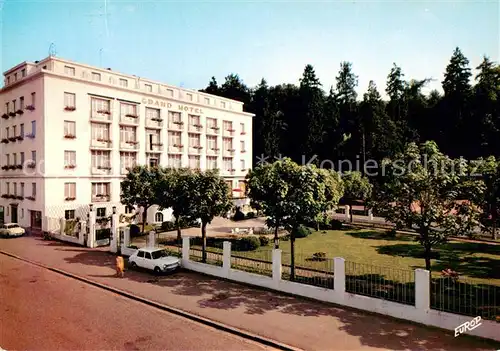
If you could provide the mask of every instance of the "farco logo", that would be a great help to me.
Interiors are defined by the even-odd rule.
[[[481,318],[482,317],[478,316],[468,322],[463,323],[463,324],[456,327],[455,330],[455,337],[459,336],[461,334],[466,332],[467,331],[471,331],[481,325]]]

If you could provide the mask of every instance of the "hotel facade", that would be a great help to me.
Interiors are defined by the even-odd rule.
[[[243,103],[187,89],[180,88],[138,77],[98,68],[51,56],[41,61],[22,63],[4,72],[4,86],[0,91],[1,120],[0,222],[14,222],[33,230],[45,230],[44,218],[85,218],[91,205],[99,218],[109,216],[115,205],[118,213],[131,212],[120,203],[120,182],[127,173],[127,168],[137,165],[155,165],[201,169],[218,169],[227,182],[235,198],[241,196],[245,177],[252,164],[252,114],[243,112]],[[154,206],[148,210],[148,222],[159,222],[170,219],[170,210],[160,211]]]

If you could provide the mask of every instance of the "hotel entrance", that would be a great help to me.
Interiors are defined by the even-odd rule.
[[[0,206],[0,224],[6,223],[5,222],[5,211],[4,206]]]
[[[18,205],[16,204],[12,204],[11,207],[11,223],[18,223]]]
[[[42,231],[42,224],[41,211],[36,211],[30,210],[30,221],[31,233],[34,234],[40,234]]]

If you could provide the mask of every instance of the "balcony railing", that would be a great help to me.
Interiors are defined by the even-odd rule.
[[[169,145],[168,150],[169,152],[176,153],[182,153],[184,149],[184,146],[181,144],[172,144],[174,145]]]
[[[163,126],[163,119],[159,118],[150,118],[146,119],[146,127],[158,128],[162,128]]]
[[[110,175],[112,171],[112,168],[109,166],[95,166],[91,167],[91,174],[96,175]]]
[[[100,194],[92,196],[92,201],[90,202],[109,202],[110,200],[110,195],[108,194]]]
[[[112,121],[112,116],[110,111],[102,110],[98,110],[96,111],[92,111],[91,114],[91,119],[94,120],[102,122],[106,122],[111,123]]]
[[[231,148],[227,149],[224,149],[223,152],[223,156],[231,157],[235,155],[235,149]]]
[[[121,141],[120,144],[120,149],[127,150],[138,150],[139,148],[139,142],[135,141]]]
[[[201,133],[203,128],[204,127],[200,124],[190,124],[188,127],[188,131],[190,132]]]
[[[112,141],[109,139],[92,139],[91,142],[91,147],[100,148],[112,148]]]
[[[230,128],[224,129],[223,134],[223,136],[229,137],[233,137],[235,134],[235,129],[232,128],[232,127],[228,127]]]
[[[136,125],[139,124],[139,116],[134,114],[122,114],[120,117],[120,123]]]
[[[220,151],[220,148],[216,147],[212,147],[214,148],[208,148],[207,151],[207,155],[218,155]]]
[[[169,130],[182,131],[184,128],[184,122],[180,121],[172,121],[168,123],[168,128]]]
[[[221,129],[217,126],[207,126],[206,130],[206,134],[213,135],[218,135],[220,130]]]
[[[155,143],[151,144],[149,143],[148,142],[146,151],[149,152],[159,152],[163,151],[163,144],[159,143]]]
[[[189,153],[192,154],[201,154],[203,147],[201,146],[190,146],[188,150]]]

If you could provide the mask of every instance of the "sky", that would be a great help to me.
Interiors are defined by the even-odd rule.
[[[298,83],[306,64],[312,64],[326,92],[334,83],[342,60],[352,62],[353,70],[358,77],[358,94],[363,95],[370,80],[374,80],[381,93],[385,90],[386,78],[394,62],[400,66],[407,79],[433,78],[427,89],[440,89],[444,71],[454,50],[458,46],[469,60],[471,68],[477,67],[485,54],[498,63],[500,48],[500,1],[321,1],[142,1],[130,2],[114,0],[82,1],[30,1],[0,0],[1,62],[2,72],[21,62],[39,60],[48,56],[51,43],[57,56],[72,60],[187,88],[200,89],[205,87],[213,75],[221,85],[228,73],[237,73],[248,86],[255,86],[264,77],[270,85],[285,83]]]

